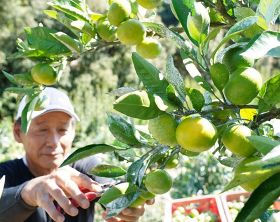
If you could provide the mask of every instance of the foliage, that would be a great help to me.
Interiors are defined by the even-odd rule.
[[[280,58],[279,34],[274,27],[275,23],[280,13],[280,3],[276,0],[247,1],[194,1],[171,0],[171,8],[180,25],[169,29],[163,25],[153,21],[153,13],[149,11],[142,12],[137,2],[127,2],[131,8],[129,18],[125,15],[121,24],[109,21],[116,29],[118,40],[105,43],[99,35],[95,25],[99,19],[106,19],[107,13],[99,14],[91,10],[84,1],[53,1],[48,3],[52,8],[44,13],[62,24],[66,31],[61,31],[41,26],[25,29],[25,38],[17,40],[18,51],[12,55],[13,59],[29,59],[36,63],[49,62],[60,77],[66,69],[67,62],[75,66],[79,59],[91,52],[95,52],[105,47],[118,47],[120,43],[137,45],[136,41],[123,41],[124,37],[143,39],[145,36],[172,40],[176,44],[185,69],[191,77],[200,87],[194,88],[186,84],[184,76],[176,66],[172,55],[167,56],[164,68],[152,63],[133,51],[132,60],[137,76],[141,83],[136,87],[117,88],[112,95],[117,97],[113,104],[113,108],[128,117],[144,122],[166,113],[170,114],[175,121],[180,122],[201,116],[210,124],[216,133],[211,138],[213,147],[207,146],[222,164],[234,168],[243,158],[239,151],[245,148],[239,143],[224,144],[222,137],[227,128],[237,124],[250,128],[258,137],[250,136],[240,133],[237,137],[245,138],[246,142],[251,143],[254,148],[250,155],[257,155],[262,159],[248,163],[248,171],[236,173],[224,190],[232,188],[257,178],[261,174],[271,175],[279,172],[279,149],[276,138],[273,134],[273,126],[267,126],[265,122],[280,116],[279,103],[279,75],[269,77],[263,85],[261,81],[261,75],[256,78],[256,72],[253,62],[268,57]],[[117,141],[111,145],[91,144],[73,153],[64,163],[67,163],[100,152],[102,146],[110,147],[104,151],[112,151],[125,161],[127,152],[141,149],[143,153],[140,158],[134,157],[126,171],[125,180],[129,183],[129,187],[123,195],[103,205],[108,209],[108,217],[116,215],[136,200],[141,193],[146,191],[145,178],[152,170],[165,168],[168,160],[183,153],[189,156],[191,151],[202,152],[195,140],[192,149],[176,137],[178,144],[169,146],[161,144],[146,131],[136,128],[133,122],[124,119],[116,122],[109,128]],[[258,218],[266,209],[267,203],[273,202],[279,192],[277,176],[272,176],[255,190],[238,217],[239,221],[250,221]],[[43,85],[35,81],[28,82],[28,74],[20,75],[12,70],[13,74],[4,71],[5,76],[17,86],[5,89],[18,94],[31,96],[31,102],[25,107],[22,117],[23,130],[27,132],[30,122],[29,115],[34,109]],[[232,70],[239,67],[228,67],[230,79],[222,77],[222,81],[229,81],[220,85],[219,75],[210,74],[210,66],[223,62],[224,54],[237,47],[237,60],[250,58],[251,62],[236,63],[246,67],[246,73]],[[203,132],[208,137],[209,128],[195,123],[193,130],[193,139],[199,141],[198,135]],[[134,37],[133,32],[124,25],[134,20],[142,30]],[[76,86],[81,82],[75,82],[68,87],[77,89],[71,93],[76,95],[82,91],[82,99],[88,100],[90,96]],[[236,98],[243,98],[243,92],[253,91],[249,98],[241,102],[232,100],[232,95]],[[223,37],[211,50],[209,46],[219,33]],[[101,93],[121,85],[111,85],[108,80],[109,86],[100,88]],[[226,117],[221,119],[217,113],[230,110]],[[250,108],[257,110],[253,116],[243,111]],[[264,204],[254,205],[254,199],[262,200]],[[75,73],[88,80],[96,76],[90,77]],[[107,177],[110,173],[105,170],[101,173]],[[229,145],[234,147],[235,153],[228,149]],[[115,4],[114,1],[109,8],[109,13]],[[115,130],[120,128],[127,129],[122,132]],[[238,85],[242,76],[242,88]],[[250,211],[250,217],[247,217],[246,211]],[[23,76],[19,81],[18,76]],[[210,79],[215,75],[215,80]],[[231,87],[226,87],[229,82]]]

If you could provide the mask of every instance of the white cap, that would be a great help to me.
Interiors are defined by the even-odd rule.
[[[79,121],[79,117],[78,116],[75,112],[72,104],[68,96],[63,92],[58,90],[58,89],[51,87],[47,87],[41,92],[48,97],[48,102],[46,106],[43,110],[37,111],[34,110],[32,113],[32,119],[49,112],[58,111],[60,111],[66,113],[72,117],[77,121]],[[19,119],[26,104],[26,96],[24,96],[19,105],[18,110],[16,117],[16,119]]]

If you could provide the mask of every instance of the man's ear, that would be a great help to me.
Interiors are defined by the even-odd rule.
[[[23,142],[22,141],[21,136],[22,131],[21,133],[21,125],[17,122],[15,122],[13,126],[13,132],[15,140],[19,143]]]

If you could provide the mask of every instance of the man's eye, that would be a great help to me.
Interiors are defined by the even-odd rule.
[[[66,129],[62,128],[58,130],[61,132],[66,132],[68,130]]]
[[[46,132],[48,130],[46,129],[42,128],[44,129],[39,129],[40,132]]]

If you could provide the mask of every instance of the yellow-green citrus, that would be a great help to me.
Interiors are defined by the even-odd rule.
[[[143,199],[140,195],[134,202],[133,201],[129,207],[133,208],[137,208],[138,206],[143,205],[146,201],[147,200]]]
[[[141,191],[140,197],[146,200],[150,200],[156,197],[155,196],[153,193],[152,193],[148,191],[143,191],[142,193]]]
[[[238,69],[232,73],[232,74],[224,89],[224,93],[226,97],[232,104],[237,105],[244,105],[250,103],[257,95],[261,88],[262,84],[262,79],[261,75],[256,69],[248,67],[249,68],[242,68]]]
[[[197,152],[194,152],[187,150],[183,148],[181,148],[180,151],[181,154],[185,156],[192,157],[197,156],[201,153]]]
[[[222,61],[228,68],[230,72],[234,72],[236,69],[244,67],[252,67],[254,64],[254,59],[248,57],[242,56],[243,48],[239,47],[235,47],[228,50],[223,57]]]
[[[159,142],[162,144],[170,146],[173,146],[177,144],[176,137],[176,129],[177,125],[176,121],[171,115],[167,114],[164,114],[150,120],[149,119],[148,128],[153,137],[154,138]]]
[[[259,157],[257,157],[253,156],[255,157],[250,157],[246,158],[239,163],[234,170],[234,174],[237,175],[244,174],[244,177],[249,174],[256,174],[255,178],[241,185],[242,188],[249,192],[251,192],[256,189],[259,185],[275,173],[271,172],[261,173],[254,173],[256,172],[255,169],[249,166],[245,166],[245,165],[255,161],[258,161],[262,159]]]
[[[233,125],[227,128],[223,134],[222,138],[222,142],[227,149],[228,149],[233,153],[238,156],[244,157],[248,157],[252,155],[252,154],[256,152],[256,150],[248,138],[249,136],[254,135],[254,133],[251,129],[246,126],[239,124],[235,125]]]
[[[127,0],[114,0],[110,6],[108,12],[107,17],[111,25],[117,26],[122,22],[128,19],[132,11],[130,2]]]
[[[105,192],[101,197],[99,201],[100,203],[105,204],[106,204],[120,197],[125,194],[129,186],[129,183],[127,182],[123,182],[125,183],[118,184],[112,187]]]
[[[129,207],[136,208],[141,205],[142,205],[148,200],[150,200],[154,198],[155,196],[154,194],[148,191],[142,191],[140,195]]]
[[[176,130],[176,138],[179,145],[183,148],[190,151],[195,152],[200,152],[205,151],[209,149],[215,144],[217,137],[217,131],[215,126],[208,120],[204,118],[200,117],[187,117],[179,124]]]
[[[31,70],[31,75],[34,81],[40,84],[47,85],[52,85],[56,83],[57,79],[57,74],[53,67],[51,66],[47,63],[37,63]]]
[[[169,157],[167,153],[165,156],[164,154],[162,158],[157,161],[159,166],[160,166],[166,162],[165,167],[165,169],[169,169],[176,168],[178,166],[179,162],[179,155],[178,153],[176,154],[171,157]]]
[[[153,9],[157,7],[161,4],[162,0],[136,0],[138,4],[147,9]]]
[[[171,176],[164,170],[160,169],[157,169],[147,174],[144,181],[145,186],[149,192],[153,193],[154,194],[163,194],[167,192],[171,189],[173,183],[172,180]]]
[[[138,44],[137,43],[136,49],[137,53],[138,53],[143,57],[147,59],[153,59],[157,57],[161,54],[162,48],[162,47],[159,41],[153,38],[146,38],[144,41]]]
[[[98,34],[101,38],[107,42],[111,42],[116,40],[117,39],[117,35],[116,34],[117,28],[113,26],[108,22],[110,21],[104,20],[99,20],[96,25],[96,29]]]
[[[145,39],[146,33],[144,25],[138,20],[134,19],[130,19],[121,23],[117,30],[117,35],[118,37],[121,42],[122,43],[126,45],[136,45],[140,43]]]

